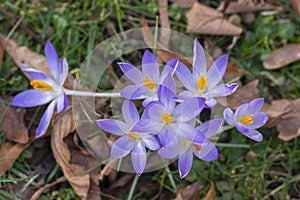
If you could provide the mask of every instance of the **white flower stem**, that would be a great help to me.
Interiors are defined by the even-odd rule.
[[[78,96],[95,97],[121,97],[120,92],[108,92],[98,93],[86,91],[78,91],[74,90],[64,89],[64,90],[66,94],[67,95]]]

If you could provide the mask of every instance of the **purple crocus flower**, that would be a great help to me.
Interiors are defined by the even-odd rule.
[[[263,112],[259,112],[259,111],[263,105],[264,101],[264,99],[263,98],[259,98],[254,100],[249,103],[245,103],[238,107],[235,113],[229,108],[224,109],[224,118],[226,122],[230,125],[235,126],[239,132],[240,132],[246,136],[256,141],[262,141],[263,137],[261,133],[256,130],[254,130],[262,126],[267,122],[268,118],[268,116]]]
[[[191,169],[193,161],[193,154],[202,160],[209,162],[217,159],[218,155],[218,151],[215,145],[211,142],[207,140],[204,144],[203,142],[202,135],[203,133],[207,138],[211,138],[219,132],[223,123],[223,119],[214,119],[204,123],[197,127],[198,132],[196,136],[191,142],[179,136],[177,140],[173,140],[166,146],[161,148],[158,152],[158,154],[165,158],[169,159],[173,159],[178,156],[178,165],[180,177],[181,179],[185,177]]]
[[[183,85],[187,90],[180,93],[178,97],[180,99],[185,99],[197,96],[202,97],[206,99],[205,103],[207,108],[213,107],[216,103],[215,97],[220,97],[229,95],[233,93],[237,88],[238,84],[234,83],[229,85],[230,84],[218,84],[221,80],[226,70],[228,59],[228,55],[224,55],[218,58],[207,71],[206,66],[206,60],[204,51],[202,47],[199,42],[195,39],[194,47],[193,72],[192,74],[187,67],[183,63],[179,63],[176,71],[176,75]]]
[[[97,120],[98,125],[104,130],[112,134],[121,136],[112,146],[111,152],[111,156],[115,158],[121,158],[126,156],[131,152],[132,163],[134,169],[138,175],[141,175],[144,170],[146,162],[146,148],[153,150],[157,150],[161,147],[156,137],[150,134],[151,132],[146,128],[142,128],[139,126],[140,118],[138,111],[134,103],[128,100],[125,100],[122,106],[122,112],[125,122],[117,120],[105,119]],[[142,121],[145,122],[146,119]]]
[[[197,131],[194,126],[196,116],[200,114],[200,113],[204,107],[204,99],[199,97],[194,97],[186,100],[182,102],[176,106],[176,95],[170,90],[164,86],[160,86],[158,90],[158,97],[159,101],[152,102],[146,107],[145,112],[151,122],[149,126],[156,127],[159,131],[156,133],[163,147],[169,143],[179,135],[187,140],[192,141],[196,135]],[[202,140],[205,140],[205,137],[202,133]],[[168,79],[170,75],[166,78]]]
[[[175,83],[173,79],[171,79],[171,82],[166,83],[165,80],[166,76],[170,73],[174,73],[177,67],[178,59],[171,59],[166,65],[161,74],[160,75],[159,67],[158,63],[154,55],[148,50],[146,50],[142,58],[142,72],[137,68],[131,64],[119,62],[118,64],[123,72],[127,77],[130,80],[135,84],[133,85],[129,85],[121,91],[121,96],[128,99],[145,99],[142,104],[145,106],[152,101],[157,101],[157,92],[159,85],[163,85],[167,86],[170,90],[175,91],[175,87],[176,87]]]
[[[58,113],[64,111],[68,103],[67,97],[64,91],[63,85],[66,79],[68,72],[68,64],[65,58],[59,60],[56,51],[51,42],[47,42],[45,49],[46,58],[52,75],[51,77],[41,71],[22,65],[21,66],[24,72],[28,74],[32,80],[31,79],[30,85],[34,88],[20,93],[14,97],[12,101],[12,105],[16,106],[25,107],[32,107],[46,104],[50,103],[47,108],[40,121],[40,123],[36,131],[36,137],[42,136],[46,131],[50,123],[55,107],[56,105]]]

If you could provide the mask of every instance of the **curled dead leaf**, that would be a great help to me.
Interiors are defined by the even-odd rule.
[[[269,3],[263,2],[265,3],[255,3],[252,1],[240,3],[241,2],[231,1],[226,8],[224,12],[225,14],[240,13],[244,13],[261,11],[270,10],[281,10],[282,8],[281,6]]]
[[[186,15],[188,21],[187,30],[188,33],[211,34],[209,35],[238,35],[242,33],[242,29],[230,23],[230,22],[223,18],[223,14],[214,9],[211,8],[199,3],[195,3],[192,8]]]
[[[200,200],[200,185],[196,182],[192,184],[187,186],[186,188],[182,189],[181,188],[176,196],[175,200]]]
[[[211,182],[211,185],[209,190],[204,200],[214,200],[215,198],[215,188],[213,182]]]
[[[3,102],[5,102],[5,100],[1,98],[0,99],[0,112],[3,116],[3,120],[1,124],[1,129],[2,127],[3,134],[6,138],[15,142],[23,144],[27,143],[29,139],[28,134],[28,132],[24,124],[23,118],[25,113],[25,109],[23,108],[18,108],[9,106]]]
[[[271,70],[273,70],[278,69],[287,65],[298,60],[300,60],[300,44],[289,44],[289,45],[282,47],[276,50],[269,55],[269,56],[263,63],[264,68]]]

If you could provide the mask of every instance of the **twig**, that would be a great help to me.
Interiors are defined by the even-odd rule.
[[[22,15],[21,17],[16,23],[9,33],[6,38],[7,41],[15,31],[18,26],[19,26],[23,19],[24,19],[25,15]]]

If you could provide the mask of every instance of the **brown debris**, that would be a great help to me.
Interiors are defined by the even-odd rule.
[[[249,2],[244,2],[242,3],[234,1],[230,1],[224,12],[225,14],[242,13],[255,12],[259,11],[274,10],[281,10],[282,8],[281,6],[273,4],[267,3],[255,3],[251,1]]]

